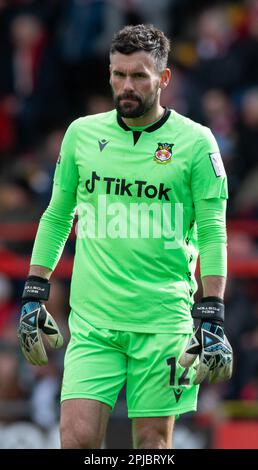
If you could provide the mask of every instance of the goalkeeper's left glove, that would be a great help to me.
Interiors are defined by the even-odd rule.
[[[198,323],[194,332],[182,355],[179,360],[179,364],[184,367],[190,367],[199,355],[199,364],[195,367],[196,373],[193,383],[198,385],[208,376],[210,384],[230,379],[232,375],[233,359],[233,354],[231,346],[225,335],[223,326],[224,322],[224,303],[220,298],[214,297],[207,297],[202,299],[200,303],[195,303],[192,310],[192,316]]]
[[[41,301],[44,300],[48,300],[50,285],[47,280],[36,276],[29,276],[28,280],[26,281],[22,298],[23,302],[18,330],[18,337],[22,351],[26,359],[33,365],[43,365],[47,364],[48,360],[42,338],[42,333],[44,333],[50,345],[54,348],[60,348],[63,344],[63,338],[60,332],[57,324],[44,305]]]

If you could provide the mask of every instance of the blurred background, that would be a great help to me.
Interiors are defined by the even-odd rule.
[[[226,330],[235,354],[234,376],[230,382],[211,386],[206,384],[201,387],[198,412],[184,415],[176,424],[174,448],[258,448],[258,161],[258,0],[226,1],[162,0],[0,0],[0,448],[58,448],[59,393],[62,375],[64,350],[49,353],[49,365],[41,368],[32,366],[25,362],[17,346],[16,332],[22,289],[28,270],[32,245],[39,219],[49,200],[54,169],[64,131],[72,120],[82,115],[108,111],[113,107],[108,81],[108,50],[113,33],[126,24],[151,23],[160,28],[172,39],[171,65],[173,72],[173,80],[163,96],[163,103],[211,128],[219,144],[229,180],[230,197],[228,206],[229,278],[226,296],[227,311]],[[48,308],[54,314],[68,342],[67,319],[69,312],[69,286],[75,237],[73,232],[54,276]],[[105,448],[131,448],[131,433],[122,392],[109,424]]]

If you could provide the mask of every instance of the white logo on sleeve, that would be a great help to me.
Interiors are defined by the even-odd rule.
[[[218,177],[225,176],[225,171],[223,162],[221,156],[219,152],[214,152],[209,154],[212,165],[216,176]]]

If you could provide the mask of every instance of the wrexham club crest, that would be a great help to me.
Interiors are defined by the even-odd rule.
[[[172,148],[174,144],[164,143],[158,143],[158,147],[155,153],[154,160],[158,163],[165,164],[170,162],[171,161],[172,153]]]

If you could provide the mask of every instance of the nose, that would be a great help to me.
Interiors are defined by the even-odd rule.
[[[133,91],[134,89],[131,77],[130,76],[126,76],[123,85],[123,90],[127,92],[129,91]]]

